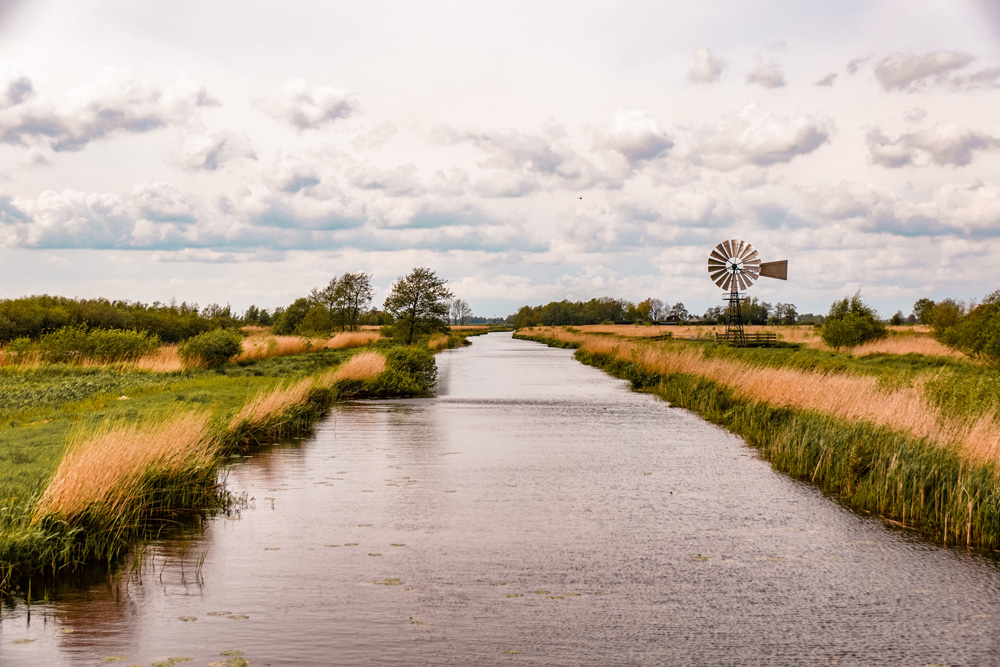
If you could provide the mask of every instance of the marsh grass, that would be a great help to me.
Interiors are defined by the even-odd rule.
[[[906,355],[856,359],[808,349],[767,351],[739,350],[677,342],[651,342],[548,328],[540,342],[578,348],[577,359],[629,380],[636,389],[652,391],[738,433],[764,453],[778,469],[813,482],[840,496],[849,504],[937,536],[945,542],[997,548],[1000,544],[1000,422],[997,405],[1000,377],[963,362]],[[810,367],[818,361],[821,370],[796,368],[798,362]]]
[[[386,359],[384,355],[375,351],[367,351],[356,354],[335,369],[321,376],[320,384],[329,387],[342,380],[371,380],[386,370]]]
[[[362,330],[355,332],[341,332],[334,335],[324,346],[328,349],[346,349],[366,346],[374,343],[381,338],[379,330],[369,331]]]
[[[109,517],[134,514],[134,508],[145,506],[151,482],[175,487],[177,480],[201,477],[204,470],[213,478],[218,442],[207,433],[208,414],[192,412],[182,412],[169,419],[156,423],[120,423],[104,425],[92,434],[80,429],[71,439],[56,471],[34,509],[32,521],[37,522],[49,517],[71,522],[84,516]]]

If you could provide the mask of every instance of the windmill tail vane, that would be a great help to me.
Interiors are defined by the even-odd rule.
[[[751,244],[741,240],[734,239],[721,242],[712,251],[708,260],[708,271],[712,280],[721,288],[727,291],[726,299],[729,304],[726,317],[726,340],[741,345],[748,341],[743,326],[741,302],[745,297],[740,292],[747,289],[761,276],[774,279],[787,280],[787,260],[762,262],[758,253]]]

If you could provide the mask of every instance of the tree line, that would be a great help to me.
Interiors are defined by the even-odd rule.
[[[8,342],[19,338],[36,339],[65,327],[83,327],[96,330],[134,330],[152,333],[165,343],[176,343],[212,329],[238,327],[242,322],[233,316],[228,305],[211,304],[203,308],[186,302],[165,304],[158,302],[147,304],[137,301],[97,299],[74,299],[58,296],[37,295],[25,297],[0,300],[0,342]]]

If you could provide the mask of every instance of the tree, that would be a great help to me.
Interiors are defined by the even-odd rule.
[[[986,362],[994,366],[1000,366],[1000,289],[986,296],[981,305],[971,309],[969,313],[963,316],[956,322],[936,336],[945,344],[969,356]]]
[[[687,321],[690,317],[689,311],[686,308],[682,302],[676,302],[670,310],[670,315],[676,316],[680,322]]]
[[[887,330],[885,324],[879,320],[876,311],[861,301],[859,291],[852,297],[834,302],[823,324],[821,336],[825,343],[838,350],[843,347],[852,347],[887,336]]]
[[[785,325],[792,325],[796,324],[797,310],[794,304],[779,303],[773,307],[773,313],[768,319],[768,324]]]
[[[345,331],[357,331],[362,315],[370,306],[374,295],[374,291],[371,284],[371,275],[364,272],[344,273],[337,283],[334,293],[335,310],[342,327]]]
[[[427,268],[419,267],[413,269],[410,274],[395,281],[383,306],[394,318],[395,335],[403,340],[406,345],[411,345],[416,336],[436,331],[447,331],[447,320],[449,309],[449,299],[454,295],[446,286],[446,281],[437,277],[435,273]]]
[[[895,326],[903,325],[905,323],[905,319],[901,310],[897,310],[897,312],[889,319],[889,324]]]
[[[329,337],[333,324],[329,312],[326,307],[320,304],[315,304],[307,311],[302,319],[295,328],[294,333],[304,336]]]
[[[472,314],[471,308],[466,301],[460,298],[456,298],[452,300],[450,307],[451,323],[458,325],[464,325],[468,323],[468,321]]]
[[[921,298],[914,303],[913,310],[913,314],[918,322],[922,324],[930,324],[930,310],[934,307],[935,303],[933,300],[926,298]]]
[[[306,298],[299,298],[281,312],[276,314],[272,328],[272,332],[278,335],[290,335],[294,334],[299,325],[305,317],[308,312],[315,304]]]
[[[927,322],[931,326],[934,336],[939,339],[942,335],[944,331],[956,325],[966,312],[966,307],[964,303],[947,298],[926,309],[923,314]]]

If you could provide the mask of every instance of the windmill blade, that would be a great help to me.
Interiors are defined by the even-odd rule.
[[[749,244],[747,244],[747,248],[741,257],[741,260],[745,262],[756,260],[759,261],[759,255],[757,251]]]
[[[761,263],[760,268],[760,275],[766,277],[783,280],[787,280],[787,260],[782,260],[778,261]]]
[[[734,257],[741,258],[745,248],[748,244],[741,240],[733,240],[734,253]]]
[[[725,240],[720,244],[721,248],[721,252],[728,258],[733,256],[731,245],[729,240]]]
[[[720,271],[710,275],[711,279],[717,284],[721,287],[725,277],[729,273],[725,271]]]
[[[710,260],[715,260],[722,263],[725,263],[727,258],[722,254],[718,248],[715,248],[710,255]]]

